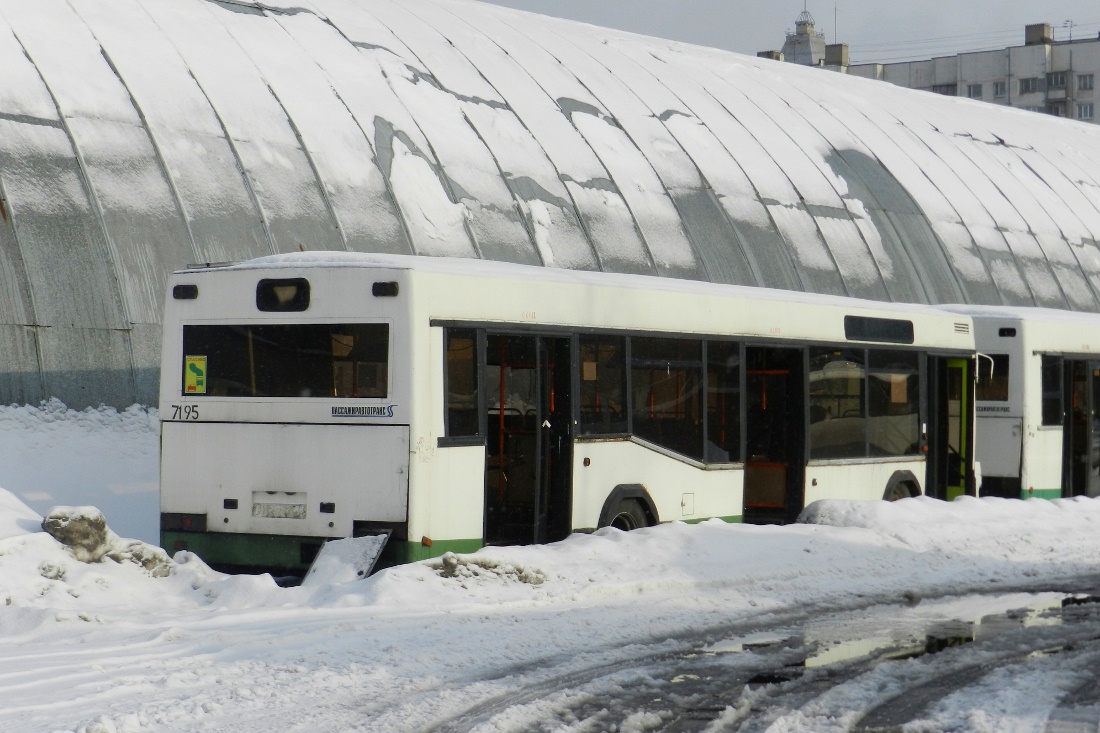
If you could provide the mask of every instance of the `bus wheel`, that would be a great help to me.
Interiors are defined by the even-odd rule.
[[[909,498],[913,496],[912,490],[908,484],[904,483],[898,483],[890,490],[886,498],[886,500],[891,502],[906,498]]]
[[[648,526],[644,511],[637,501],[631,500],[624,500],[619,502],[608,524],[610,526],[624,531],[628,531]]]
[[[887,501],[897,501],[901,499],[921,496],[920,483],[912,471],[900,470],[893,473],[888,481],[882,498]]]

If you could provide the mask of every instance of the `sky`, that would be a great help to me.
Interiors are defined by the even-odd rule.
[[[1052,25],[1055,40],[1069,40],[1072,26],[1073,38],[1096,37],[1100,30],[1100,5],[1093,0],[1068,0],[1029,2],[1022,0],[974,0],[962,3],[945,0],[928,0],[918,3],[901,0],[805,0],[805,5],[828,42],[848,43],[851,63],[889,62],[1022,45],[1025,25],[1044,22]],[[804,8],[804,0],[782,0],[778,2],[747,2],[743,0],[486,0],[499,5],[649,35],[750,54],[782,48],[786,32],[793,32],[795,21]]]

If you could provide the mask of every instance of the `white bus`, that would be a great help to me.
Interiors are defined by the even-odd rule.
[[[972,317],[980,357],[978,363],[976,456],[982,467],[981,495],[1015,498],[1055,498],[1075,495],[1100,496],[1100,315],[1038,308],[947,306],[952,310]]]
[[[161,540],[167,550],[191,549],[217,568],[303,570],[326,539],[387,534],[383,565],[495,544],[545,542],[608,525],[626,529],[673,520],[792,521],[809,501],[826,498],[885,499],[921,493],[946,498],[974,490],[971,372],[974,346],[969,317],[935,309],[643,276],[615,275],[471,260],[335,253],[272,256],[240,264],[191,268],[172,275],[166,304],[160,412],[162,421]]]

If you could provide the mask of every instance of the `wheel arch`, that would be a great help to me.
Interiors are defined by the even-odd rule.
[[[892,474],[887,482],[883,495],[883,500],[889,501],[897,488],[902,486],[906,486],[910,497],[921,496],[923,493],[920,482],[916,475],[911,471],[907,470],[897,470]]]
[[[640,484],[620,484],[613,489],[605,500],[599,518],[598,527],[610,526],[611,521],[620,502],[627,500],[634,500],[640,504],[649,526],[655,526],[660,522],[658,513],[652,499],[644,485]]]

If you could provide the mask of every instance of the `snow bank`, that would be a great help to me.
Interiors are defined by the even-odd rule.
[[[696,525],[674,523],[627,533],[608,528],[545,546],[498,547],[385,570],[362,582],[343,577],[315,578],[305,587],[283,589],[268,576],[225,576],[211,570],[191,553],[178,553],[166,578],[118,554],[135,543],[114,537],[91,564],[79,562],[72,551],[38,530],[39,517],[10,493],[0,490],[3,537],[0,541],[0,594],[11,604],[104,613],[163,607],[229,609],[273,607],[365,607],[380,613],[427,612],[651,602],[748,615],[817,603],[838,606],[875,600],[909,602],[950,589],[954,592],[1045,587],[1100,571],[1100,500],[1082,498],[1053,501],[962,498],[950,504],[922,497],[894,502],[819,502],[806,509],[799,524],[783,527],[739,525],[713,520]]]
[[[817,603],[842,606],[875,600],[907,603],[945,593],[1046,586],[1100,572],[1100,500],[1082,498],[1055,501],[964,498],[948,503],[922,497],[894,502],[818,502],[805,510],[800,524],[785,527],[738,525],[713,520],[697,525],[674,523],[628,533],[608,528],[546,546],[497,547],[385,571],[366,582],[318,590],[310,602],[322,605],[367,605],[379,608],[474,609],[487,606],[532,607],[559,604],[628,603],[642,601],[751,614]]]
[[[1055,552],[1065,557],[1100,563],[1096,542],[1091,535],[1100,531],[1100,500],[1081,497],[1054,500],[1034,499],[1020,500],[991,497],[978,498],[963,496],[949,503],[923,497],[897,502],[857,502],[823,501],[812,504],[802,512],[799,521],[808,524],[867,529],[920,551],[949,550],[953,553],[996,559],[1037,561]]]
[[[102,513],[95,507],[54,507],[44,520],[54,534],[43,530],[44,519],[11,493],[0,488],[0,611],[7,607],[8,614],[0,614],[0,637],[14,625],[19,629],[31,619],[100,621],[149,614],[175,613],[196,608],[247,608],[268,603],[269,595],[280,590],[270,576],[227,576],[212,570],[192,553],[180,552],[171,560],[162,549],[137,540],[120,537],[107,526]],[[65,532],[78,524],[99,524],[98,534],[85,528],[73,535]],[[11,613],[12,609],[50,611],[53,615]]]

